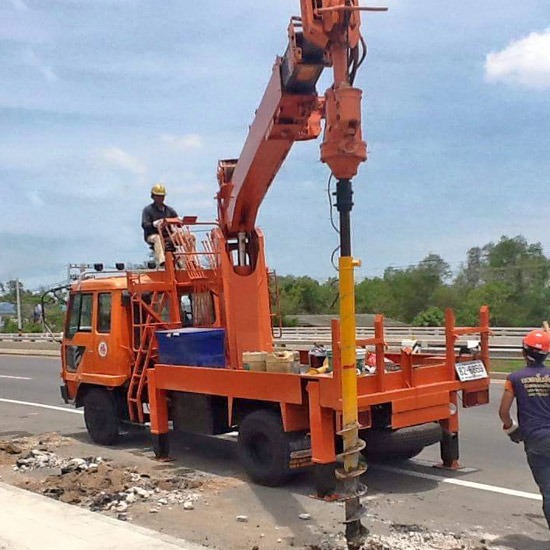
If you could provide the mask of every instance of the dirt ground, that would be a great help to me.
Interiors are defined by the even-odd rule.
[[[296,483],[292,489],[258,487],[233,474],[219,475],[182,465],[181,461],[157,462],[148,446],[140,449],[99,447],[80,440],[49,433],[37,436],[0,440],[0,475],[2,481],[72,504],[217,549],[260,550],[291,548],[314,550],[334,550],[346,548],[342,533],[343,503],[318,501],[310,495],[309,479]],[[385,519],[385,509],[392,504],[390,500],[367,498],[369,514],[365,520],[373,532],[365,546],[365,550],[476,550],[497,549],[484,534],[458,534],[437,532],[418,525],[399,525]]]

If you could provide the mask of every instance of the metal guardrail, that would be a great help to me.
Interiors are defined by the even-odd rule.
[[[393,340],[411,338],[422,340],[432,339],[437,340],[445,338],[445,329],[441,327],[385,327],[385,334],[388,340]],[[281,340],[310,342],[321,341],[328,342],[331,338],[331,327],[283,327]],[[62,337],[62,333],[51,334],[47,333],[0,333],[0,341],[34,341],[51,342]],[[501,339],[511,339],[515,345],[520,345],[522,337],[533,328],[532,327],[518,328],[500,327],[502,328],[491,328],[491,337],[493,341]],[[374,329],[370,327],[357,327],[357,338],[367,338],[374,335]]]
[[[404,327],[386,326],[384,329],[386,336],[401,336],[404,338],[415,338],[419,340],[429,336],[445,338],[445,327]],[[324,337],[330,336],[331,327],[283,327],[283,338],[290,338],[297,336],[310,338],[315,336]],[[521,340],[526,333],[536,327],[500,327],[496,328],[491,328],[492,338],[518,338]],[[374,328],[370,327],[357,327],[357,335],[361,338],[370,336],[374,334]]]
[[[443,350],[445,346],[445,332],[443,327],[385,327],[386,342],[390,348],[399,348],[403,339],[416,339],[421,345],[422,351],[429,352],[438,352]],[[490,347],[492,357],[504,358],[516,358],[521,356],[521,341],[523,337],[532,328],[505,327],[491,328]],[[284,327],[282,331],[282,337],[277,339],[275,343],[304,348],[310,347],[314,344],[331,345],[331,327]],[[0,333],[0,342],[43,343],[54,342],[62,337],[62,333],[47,334],[43,333]],[[374,329],[370,327],[357,327],[357,338],[368,338],[374,336]],[[458,340],[457,345],[466,340],[467,336]]]
[[[53,335],[48,333],[0,333],[0,341],[23,342],[54,342],[60,339],[63,333],[54,333]]]
[[[445,348],[445,332],[443,328],[435,327],[385,327],[385,339],[390,349],[399,349],[404,339],[415,339],[420,343],[422,351],[428,353],[443,352]],[[524,336],[531,328],[505,328],[491,329],[492,333],[490,337],[490,348],[491,356],[495,358],[521,358],[521,341]],[[276,342],[284,345],[304,348],[314,344],[331,345],[331,334],[330,327],[285,327],[282,336]],[[374,336],[374,329],[369,327],[357,327],[357,338],[368,338]],[[469,339],[475,339],[475,335],[462,337],[457,340],[457,349]]]

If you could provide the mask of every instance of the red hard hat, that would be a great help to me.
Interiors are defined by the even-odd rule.
[[[523,347],[528,347],[542,354],[546,354],[550,352],[550,333],[542,329],[535,329],[530,332],[524,337],[523,342]]]

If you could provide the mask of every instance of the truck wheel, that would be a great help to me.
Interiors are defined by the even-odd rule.
[[[367,459],[377,461],[382,460],[386,461],[391,460],[397,461],[410,459],[417,455],[427,446],[440,442],[442,435],[441,426],[437,423],[429,423],[395,430],[369,430],[362,433],[361,437],[365,439],[366,443],[366,447],[363,452]]]
[[[267,486],[277,486],[283,484],[288,478],[290,474],[289,465],[289,458],[290,454],[289,441],[285,434],[280,416],[276,412],[265,410],[257,410],[247,415],[240,425],[238,443],[239,457],[244,468],[249,477],[256,483]]]
[[[369,460],[376,462],[386,461],[391,462],[399,462],[409,460],[417,456],[423,451],[424,447],[419,447],[406,450],[398,451],[393,451],[386,453],[375,453],[377,452],[369,453],[365,453]]]
[[[103,445],[113,445],[119,437],[119,421],[117,417],[117,408],[115,398],[111,391],[101,388],[91,388],[85,395],[83,399],[84,409],[84,417],[87,430],[91,438],[95,443]]]

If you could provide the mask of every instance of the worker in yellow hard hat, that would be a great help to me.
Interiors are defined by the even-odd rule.
[[[141,225],[144,231],[144,237],[145,241],[153,246],[155,260],[158,266],[163,266],[165,261],[164,248],[158,228],[163,219],[170,218],[177,218],[178,214],[173,208],[165,204],[166,189],[163,184],[157,183],[151,189],[151,197],[154,201],[143,209]]]

